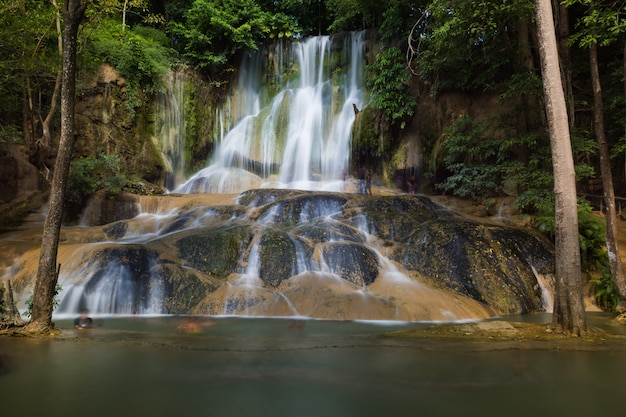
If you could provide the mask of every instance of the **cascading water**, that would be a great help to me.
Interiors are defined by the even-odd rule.
[[[492,315],[536,311],[545,306],[538,288],[548,288],[537,276],[548,278],[553,265],[549,245],[533,236],[511,229],[477,225],[421,196],[369,196],[329,192],[342,190],[343,175],[349,166],[350,134],[356,107],[363,107],[363,33],[354,33],[337,40],[323,36],[276,47],[275,53],[252,55],[242,66],[238,85],[216,116],[216,137],[220,138],[212,164],[181,185],[185,168],[183,146],[183,74],[170,78],[170,91],[159,104],[161,125],[156,134],[172,168],[167,188],[177,192],[167,196],[137,197],[141,215],[99,227],[66,228],[59,255],[62,302],[58,313],[75,314],[84,306],[96,314],[184,314],[282,316],[303,316],[338,319],[453,320],[484,318]],[[36,257],[26,251],[14,269],[23,276],[22,282],[33,282],[24,265]],[[273,58],[270,84],[261,81],[268,70],[266,56]],[[535,274],[528,273],[528,253],[532,253]],[[238,193],[238,199],[215,193]]]
[[[340,39],[342,44],[326,36],[314,37],[303,41],[276,45],[273,80],[277,83],[277,94],[271,95],[260,81],[266,70],[264,51],[260,51],[242,64],[237,92],[218,118],[225,125],[229,119],[235,123],[230,127],[219,126],[228,132],[220,141],[211,163],[174,191],[181,193],[239,193],[247,189],[265,187],[328,190],[340,190],[343,173],[348,169],[351,137],[351,127],[355,117],[354,107],[362,107],[364,62],[363,33],[358,32]],[[297,70],[296,78],[289,72]]]
[[[94,312],[120,314],[161,314],[163,310],[163,289],[158,281],[147,270],[139,273],[145,276],[137,277],[137,271],[125,264],[123,260],[116,259],[103,263],[99,263],[93,266],[94,271],[88,281],[71,286],[63,297],[63,301],[59,307],[59,312],[74,312],[87,308]]]
[[[184,113],[183,109],[185,97],[185,82],[184,71],[170,71],[165,79],[165,92],[158,95],[155,107],[156,119],[161,122],[155,125],[155,136],[160,144],[163,160],[167,166],[169,173],[165,185],[168,190],[174,189],[178,185],[182,183],[185,179],[184,124]]]

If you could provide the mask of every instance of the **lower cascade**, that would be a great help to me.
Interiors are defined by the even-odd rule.
[[[545,293],[553,286],[554,254],[551,243],[531,231],[471,220],[420,195],[367,195],[260,188],[234,196],[201,194],[135,197],[135,217],[100,226],[64,228],[59,254],[61,291],[57,314],[74,314],[86,307],[94,314],[184,314],[254,316],[287,316],[355,320],[447,321],[475,319],[548,310]],[[35,244],[10,267],[16,291],[23,303],[34,281],[38,248]]]

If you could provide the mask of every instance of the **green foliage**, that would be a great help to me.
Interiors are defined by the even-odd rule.
[[[382,22],[384,17],[384,12],[390,7],[390,3],[396,3],[395,1],[387,2],[372,0],[326,0],[326,5],[330,16],[332,16],[333,21],[328,29],[331,32],[358,30],[379,26]]]
[[[265,30],[267,38],[272,39],[289,39],[297,35],[300,31],[300,29],[293,18],[282,13],[275,14],[267,14],[265,23],[267,28]]]
[[[283,0],[279,1],[269,0],[260,0],[259,2],[262,8],[271,14],[283,14],[293,20],[298,25],[301,36],[310,36],[326,34],[331,21],[328,9],[327,2],[323,0]]]
[[[588,281],[594,285],[596,301],[601,308],[613,312],[619,301],[619,294],[611,275],[608,255],[604,248],[605,244],[606,229],[604,220],[592,214],[591,204],[585,198],[578,198],[578,219],[580,252],[582,270],[589,272],[595,272],[599,276]],[[554,240],[554,199],[553,195],[544,201],[536,218],[538,228]]]
[[[586,7],[586,13],[576,21],[575,26],[577,30],[570,36],[569,41],[571,45],[579,45],[585,49],[595,43],[601,46],[607,46],[622,39],[622,35],[626,32],[626,4],[623,2],[606,2],[587,0],[566,0],[562,3],[568,7],[578,5],[582,5]]]
[[[581,255],[581,263],[583,270],[588,271],[600,270],[605,267],[608,267],[608,257],[604,249],[605,243],[606,228],[603,219],[592,214],[592,207],[588,200],[584,198],[578,198],[578,216],[579,240]],[[536,220],[537,228],[551,238],[554,239],[555,227],[554,204],[554,195],[544,199],[544,203],[540,207]]]
[[[22,142],[23,137],[22,132],[20,128],[14,125],[6,125],[4,126],[0,125],[0,144],[9,143],[18,143]]]
[[[390,0],[385,2],[385,8],[382,14],[383,19],[379,27],[382,43],[392,43],[399,39],[404,42],[408,37],[410,29],[414,27],[416,24],[424,22],[423,17],[429,13],[427,9],[428,5],[428,1],[396,0]],[[420,30],[424,27],[418,25],[418,32],[425,33]]]
[[[29,91],[32,96],[37,111],[44,119],[49,107],[49,100],[61,62],[57,44],[57,34],[55,28],[55,10],[49,1],[31,0],[2,0],[0,4],[0,85],[0,125],[19,125],[24,113],[23,101]]]
[[[519,54],[516,48],[517,36],[514,31],[521,18],[531,18],[533,11],[533,2],[521,0],[508,0],[496,2],[487,1],[447,0],[431,0],[424,24],[419,33],[413,35],[414,48],[419,50],[416,63],[422,77],[432,80],[435,90],[450,88],[456,88],[464,90],[482,90],[496,86],[524,67],[518,64]]]
[[[75,207],[83,207],[89,197],[98,191],[103,189],[112,194],[118,194],[122,191],[128,180],[121,172],[121,164],[118,156],[101,154],[97,158],[91,157],[77,159],[72,162],[69,174],[66,200],[69,205]]]
[[[606,311],[614,311],[619,303],[620,299],[618,291],[611,274],[610,269],[608,266],[608,255],[606,261],[606,262],[599,266],[600,277],[589,280],[590,283],[594,285],[594,295],[597,303],[600,308]]]
[[[448,126],[444,133],[441,148],[443,165],[451,174],[437,187],[460,197],[485,198],[500,194],[508,187],[514,187],[517,194],[516,205],[523,213],[535,213],[541,210],[546,201],[550,201],[553,190],[553,171],[549,137],[546,131],[537,130],[523,135],[516,134],[499,115],[489,120],[478,121],[464,115]],[[581,156],[575,166],[578,181],[595,176],[593,168],[587,164],[582,156],[594,151],[596,147],[595,142],[582,131],[573,130],[571,135],[574,154]]]
[[[406,118],[413,115],[417,104],[415,99],[406,82],[412,77],[406,66],[406,59],[399,48],[391,47],[383,50],[376,56],[376,60],[374,64],[368,65],[367,69],[372,74],[367,81],[367,86],[373,97],[373,106],[383,112],[387,121],[393,124]]]
[[[130,30],[122,30],[122,23],[109,19],[104,19],[98,30],[94,32],[93,37],[87,45],[87,49],[82,60],[86,63],[98,64],[102,62],[109,62],[128,81],[127,96],[127,105],[132,111],[141,104],[139,98],[135,92],[137,88],[149,93],[163,89],[162,80],[174,62],[174,51],[168,47],[169,41],[166,35],[159,30],[147,27],[138,26]]]
[[[506,141],[485,134],[487,126],[482,122],[477,121],[466,115],[460,117],[446,129],[441,147],[444,154],[443,159],[446,168],[452,174],[437,187],[451,192],[455,195],[462,197],[485,198],[497,194],[499,189],[502,185],[505,177],[506,167],[504,163],[509,159],[507,154],[511,145]]]
[[[287,38],[297,35],[298,29],[294,19],[282,13],[269,13],[263,10],[255,0],[194,0],[188,9],[175,11],[179,19],[168,22],[168,29],[174,40],[175,47],[191,64],[202,70],[209,76],[221,79],[233,68],[236,55],[245,50],[257,50],[259,43],[265,39]]]

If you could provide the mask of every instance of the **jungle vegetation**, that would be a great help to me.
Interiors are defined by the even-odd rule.
[[[110,63],[129,81],[128,107],[135,110],[140,100],[161,89],[163,77],[169,69],[183,64],[195,70],[216,89],[226,85],[242,55],[264,43],[353,30],[376,29],[382,50],[368,67],[368,88],[372,98],[371,105],[385,120],[391,142],[419,110],[420,93],[436,99],[450,91],[470,95],[492,94],[499,97],[502,110],[488,119],[478,119],[466,114],[450,121],[440,136],[422,136],[428,172],[438,172],[431,190],[484,201],[508,193],[516,195],[519,209],[533,218],[536,225],[550,236],[554,229],[553,179],[549,137],[544,109],[533,0],[129,0],[86,1],[87,10],[78,34],[77,72],[91,72],[102,62]],[[596,249],[606,228],[590,216],[591,206],[599,206],[601,200],[589,185],[600,178],[600,159],[595,101],[589,62],[591,52],[597,54],[598,72],[602,87],[603,131],[609,152],[615,194],[619,203],[626,195],[626,0],[567,0],[554,6],[563,80],[579,191],[579,221],[583,268],[604,272],[596,280],[600,300],[607,309],[616,307],[619,297],[611,279],[607,253]],[[43,147],[58,147],[59,119],[58,97],[61,63],[59,44],[62,34],[58,0],[0,0],[0,146],[23,144],[42,173],[47,167],[37,156]],[[75,181],[70,183],[69,196],[81,196],[98,190],[98,184]],[[386,159],[384,143],[372,157]],[[74,171],[75,180],[83,175]],[[79,170],[80,160],[72,166]]]

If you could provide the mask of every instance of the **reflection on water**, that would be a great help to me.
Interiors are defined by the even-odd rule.
[[[175,317],[99,319],[99,329],[73,331],[71,320],[57,322],[57,326],[66,330],[62,338],[53,340],[0,338],[0,350],[10,361],[8,371],[0,375],[0,406],[5,416],[251,416],[294,417],[319,416],[356,417],[405,415],[416,416],[586,416],[615,414],[619,409],[622,392],[621,380],[626,373],[626,356],[622,353],[515,349],[480,351],[423,342],[378,338],[378,333],[413,327],[419,324],[381,324],[305,320],[220,318],[197,334],[176,332],[183,319]]]

